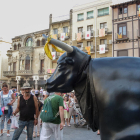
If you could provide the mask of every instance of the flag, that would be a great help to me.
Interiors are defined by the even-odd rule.
[[[55,69],[49,69],[48,68],[47,73],[54,73]]]
[[[65,39],[65,33],[61,33],[61,41],[64,41]]]
[[[57,34],[53,34],[51,37],[54,39],[57,39]]]
[[[85,35],[85,39],[90,39],[90,31],[87,31]]]
[[[101,45],[99,45],[99,53],[101,54],[105,53],[105,44]]]
[[[77,33],[77,41],[80,41],[81,39],[81,33]]]
[[[90,56],[91,52],[90,54],[91,51],[91,48],[92,47],[89,46],[85,47],[85,48]]]
[[[99,37],[104,37],[105,35],[105,28],[101,29],[99,29]]]
[[[122,37],[122,33],[118,34],[118,39],[121,39]]]
[[[56,52],[52,52],[52,57],[54,61],[56,58]]]
[[[140,7],[139,9],[139,18],[140,16]]]

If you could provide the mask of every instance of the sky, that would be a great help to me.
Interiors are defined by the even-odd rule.
[[[71,9],[76,5],[80,5],[86,3],[93,2],[94,0],[48,0],[0,0],[0,38],[2,37],[3,40],[6,41],[12,42],[12,40],[10,40],[16,36],[25,34],[33,32],[42,30],[50,28],[49,27],[49,15],[52,14],[54,18],[55,17],[64,15],[68,15],[70,10]]]

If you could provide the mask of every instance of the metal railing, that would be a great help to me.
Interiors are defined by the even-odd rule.
[[[128,40],[129,38],[129,30],[128,32],[127,30],[126,35],[123,35],[119,37],[118,33],[115,33],[115,40]]]
[[[33,75],[33,70],[19,70],[18,73],[18,75]]]
[[[65,34],[65,40],[69,39],[70,37],[70,33],[68,32],[66,33]],[[61,40],[61,34],[62,33],[58,34],[58,39]]]
[[[43,69],[41,70],[39,70],[38,73],[40,75],[45,75],[45,70]]]
[[[105,30],[105,35],[109,34],[108,33],[108,28],[104,28]],[[98,29],[98,37],[99,35],[99,30],[101,29]]]
[[[85,38],[85,32],[81,32],[81,40]],[[77,34],[79,33],[75,33],[75,38],[77,41]],[[80,40],[79,39],[79,41],[80,41]]]
[[[102,16],[109,15],[109,12],[101,14],[98,13],[98,17]]]
[[[88,19],[95,18],[92,16],[88,17],[86,18]]]
[[[16,76],[16,71],[3,71],[3,76],[8,77]]]
[[[79,19],[76,20],[78,21],[83,21],[85,19],[83,18]]]

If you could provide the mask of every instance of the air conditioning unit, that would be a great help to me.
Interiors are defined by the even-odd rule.
[[[112,40],[109,40],[109,44],[112,44]]]

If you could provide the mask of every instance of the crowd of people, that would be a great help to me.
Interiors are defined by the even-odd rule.
[[[73,118],[74,122],[75,123],[76,123],[76,119],[77,117],[79,122],[79,120],[78,115],[75,110],[74,111],[73,105],[77,104],[77,100],[74,94],[74,91],[69,93],[49,93],[43,89],[41,86],[40,90],[36,89],[32,89],[32,88],[25,85],[22,87],[19,93],[17,92],[16,88],[8,89],[8,85],[5,83],[3,83],[1,92],[0,93],[0,100],[1,104],[0,109],[0,120],[1,118],[0,125],[0,131],[1,129],[0,136],[4,135],[3,134],[4,124],[5,122],[7,125],[7,137],[11,136],[10,135],[11,123],[11,116],[16,116],[18,112],[19,114],[19,118],[18,125],[19,123],[19,128],[15,130],[12,140],[18,140],[23,130],[27,131],[27,135],[26,139],[31,140],[32,140],[32,137],[40,137],[41,140],[49,140],[52,134],[52,132],[54,132],[56,139],[61,140],[63,130],[62,132],[63,127],[69,126],[68,127],[72,126],[71,125],[71,118]],[[59,114],[56,118],[55,120],[50,123],[43,123],[41,119],[40,118],[40,114],[42,110],[43,106],[43,102],[45,105],[45,103],[50,96],[52,98],[51,101],[53,111],[59,112]],[[17,106],[15,110],[12,109],[13,104],[16,100],[17,98]],[[40,133],[40,127],[42,125],[41,135]]]

